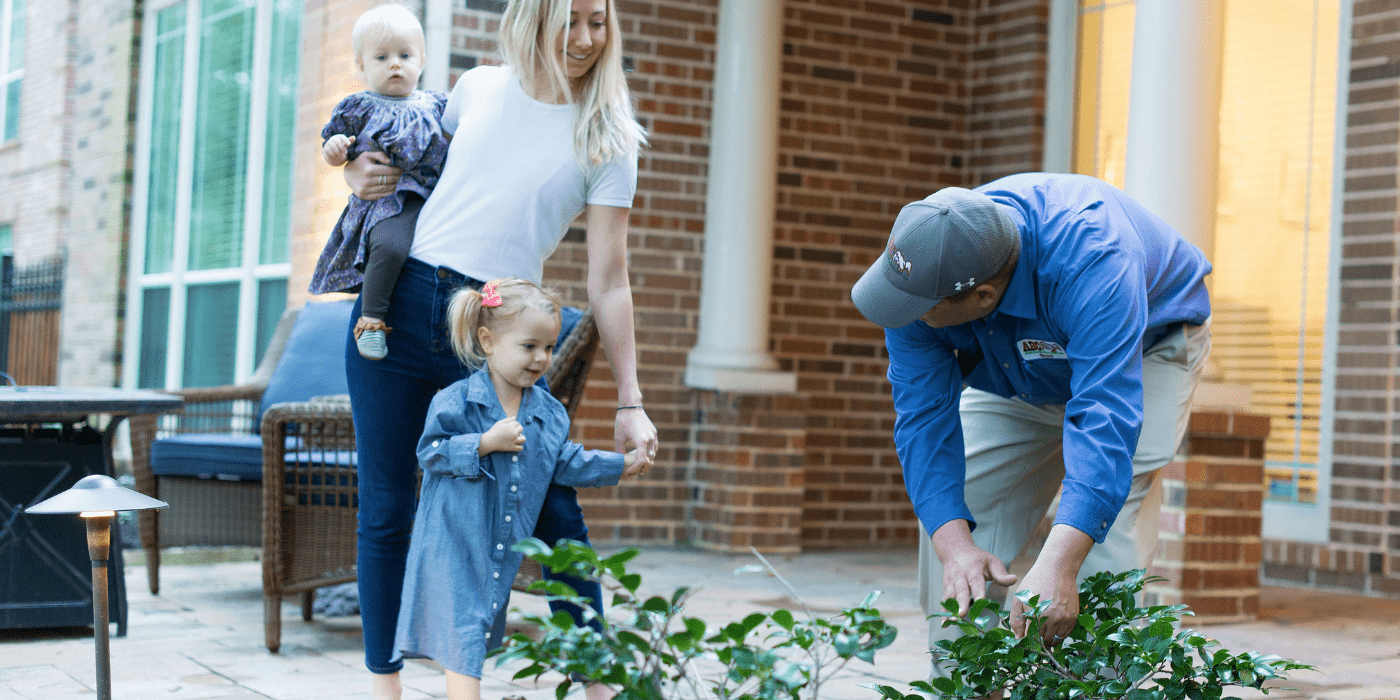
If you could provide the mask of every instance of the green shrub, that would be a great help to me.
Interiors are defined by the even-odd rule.
[[[1275,656],[1254,652],[1235,654],[1219,648],[1219,643],[1189,629],[1177,631],[1179,617],[1191,614],[1185,605],[1139,607],[1136,601],[1145,584],[1163,579],[1146,577],[1142,569],[1117,575],[1104,572],[1089,577],[1080,588],[1080,612],[1077,625],[1059,647],[1046,648],[1039,633],[1048,604],[1024,591],[1016,596],[1030,609],[1025,637],[1017,638],[998,604],[986,599],[973,602],[966,620],[957,618],[957,601],[951,598],[943,603],[944,626],[957,626],[963,634],[956,639],[937,642],[951,676],[912,683],[914,689],[936,698],[980,698],[1002,689],[1010,700],[1052,699],[1211,700],[1221,697],[1224,687],[1239,686],[1263,689],[1266,680],[1283,677],[1287,671],[1313,667]],[[870,685],[888,700],[925,700],[921,695],[903,693],[893,687]]]
[[[897,631],[872,607],[879,593],[872,593],[860,605],[828,618],[780,609],[768,614],[754,613],[739,621],[712,628],[704,620],[683,616],[685,603],[696,590],[680,587],[668,597],[639,598],[640,574],[628,572],[625,564],[639,553],[633,548],[602,559],[591,549],[565,540],[553,549],[534,538],[518,542],[514,548],[553,570],[598,580],[612,595],[613,616],[625,619],[623,623],[602,622],[603,632],[579,626],[563,611],[546,616],[527,614],[523,618],[540,629],[539,640],[516,633],[498,653],[498,665],[522,659],[530,663],[513,677],[534,678],[553,671],[565,676],[555,693],[562,700],[576,678],[602,683],[617,691],[617,700],[667,700],[695,698],[738,700],[817,698],[820,685],[853,658],[873,663],[875,651],[893,643]],[[596,615],[570,587],[558,581],[538,581],[531,585],[553,599],[580,603],[588,620]],[[787,582],[760,557],[765,567],[787,586]]]

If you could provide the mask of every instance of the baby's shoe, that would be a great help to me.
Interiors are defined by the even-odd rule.
[[[357,349],[362,356],[370,360],[382,360],[387,354],[387,333],[392,330],[381,321],[376,321],[361,317],[357,322],[354,332]]]

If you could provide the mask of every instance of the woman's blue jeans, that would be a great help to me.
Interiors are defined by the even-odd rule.
[[[448,337],[446,311],[453,293],[465,286],[479,287],[483,282],[409,258],[394,287],[386,323],[390,327],[388,356],[376,362],[360,357],[353,339],[353,324],[360,314],[360,302],[356,302],[347,331],[346,368],[358,449],[359,492],[357,574],[367,668],[374,673],[394,673],[403,665],[391,661],[407,555],[417,499],[417,442],[423,430],[430,401],[439,390],[471,373],[453,354]],[[575,489],[551,484],[534,534],[552,546],[563,537],[587,543],[587,531]],[[556,576],[546,569],[545,576],[564,581],[590,600],[596,612],[602,617],[601,589],[597,582]],[[561,340],[578,320],[578,310],[565,309],[560,336]],[[581,623],[583,617],[577,608],[559,606]]]

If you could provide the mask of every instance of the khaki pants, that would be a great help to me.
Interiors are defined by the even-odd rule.
[[[1057,495],[1064,476],[1062,448],[1064,405],[1035,406],[1015,398],[1005,398],[969,387],[961,394],[960,409],[966,454],[966,503],[978,525],[971,535],[976,545],[1009,565],[1022,552]],[[1103,543],[1094,545],[1081,568],[1079,580],[1099,571],[1119,572],[1148,566],[1156,549],[1161,501],[1160,469],[1174,458],[1186,432],[1191,397],[1210,349],[1210,319],[1201,326],[1181,326],[1146,351],[1143,360],[1144,419],[1133,461],[1133,479],[1129,496]],[[922,526],[919,554],[919,599],[926,614],[941,612],[943,569]],[[942,618],[930,619],[929,645],[958,635],[956,627],[942,628]],[[1002,601],[1010,591],[989,582],[987,597]],[[935,658],[935,674],[941,675]]]

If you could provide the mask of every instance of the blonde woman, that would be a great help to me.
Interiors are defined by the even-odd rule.
[[[445,309],[454,290],[511,275],[539,283],[545,261],[580,212],[584,213],[588,235],[588,295],[618,387],[615,447],[621,453],[634,446],[640,469],[649,468],[657,446],[656,430],[644,411],[637,375],[632,301],[626,259],[628,217],[636,183],[637,152],[645,137],[634,116],[621,62],[621,38],[613,0],[510,0],[501,20],[499,40],[506,65],[476,67],[458,78],[442,118],[443,129],[453,136],[441,179],[420,212],[410,253],[393,293],[386,325],[395,329],[387,357],[375,363],[364,359],[348,344],[347,369],[359,449],[360,507],[358,573],[367,665],[375,675],[375,699],[399,699],[398,673],[403,661],[391,661],[415,496],[415,449],[433,394],[471,372],[454,355],[447,339]],[[585,541],[587,531],[573,489],[552,485],[534,534],[549,542],[565,537]],[[345,165],[345,177],[357,197],[371,199],[393,193],[399,172],[377,153],[367,153]],[[601,614],[601,593],[595,583],[572,582]],[[603,686],[591,686],[589,696],[604,694]]]

